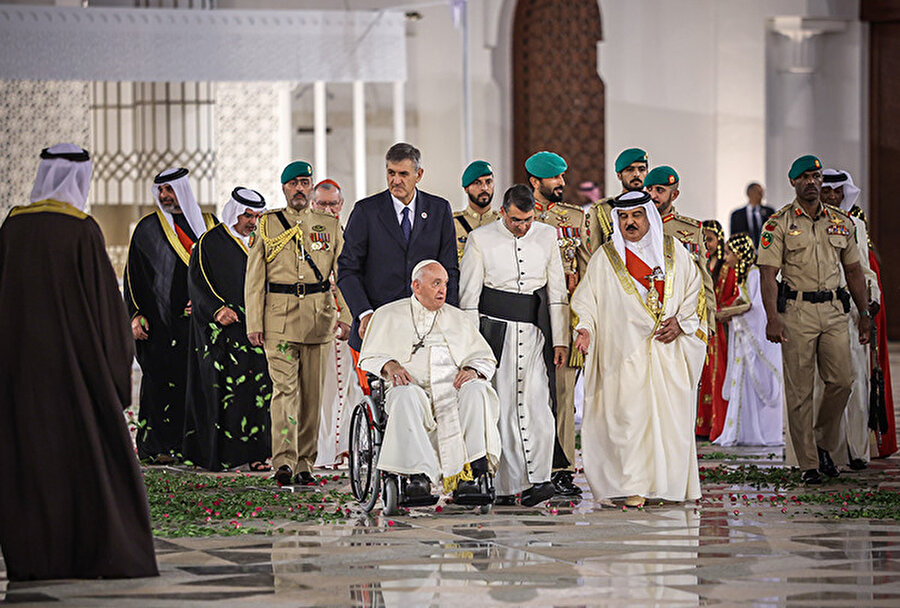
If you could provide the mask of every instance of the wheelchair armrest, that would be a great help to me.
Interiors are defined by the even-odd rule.
[[[367,372],[366,377],[370,392],[370,397],[379,404],[383,404],[385,391],[384,379],[379,376]]]

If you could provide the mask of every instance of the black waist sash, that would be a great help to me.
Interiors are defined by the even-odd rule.
[[[549,299],[546,286],[542,287],[531,294],[523,294],[503,291],[483,286],[478,307],[480,314],[512,322],[528,323],[536,326],[544,337],[544,347],[542,353],[546,368],[551,399],[551,407],[555,419],[557,414],[556,369],[553,361],[554,353],[549,310]],[[566,468],[570,465],[559,442],[558,433],[554,432],[555,441],[553,459],[553,469]]]

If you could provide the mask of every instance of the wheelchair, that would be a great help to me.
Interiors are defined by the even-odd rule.
[[[399,513],[400,508],[430,506],[438,502],[440,496],[408,497],[405,492],[408,476],[384,472],[376,469],[387,421],[385,402],[387,386],[383,379],[372,374],[366,374],[370,392],[355,407],[351,418],[349,444],[349,469],[351,492],[367,514],[374,508],[381,496],[384,515],[392,516]],[[490,513],[495,497],[492,476],[487,472],[476,480],[478,492],[458,495],[454,504],[475,507],[482,514]]]

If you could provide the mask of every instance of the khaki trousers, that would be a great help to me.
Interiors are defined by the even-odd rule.
[[[279,340],[265,339],[264,346],[268,362],[269,373],[273,384],[271,407],[272,464],[275,469],[287,464],[295,474],[304,471],[311,472],[317,456],[317,442],[325,361],[329,352],[330,344],[304,344]]]
[[[839,302],[812,303],[803,301],[788,301],[783,320],[787,342],[782,344],[783,365],[788,422],[793,448],[801,470],[818,469],[817,438],[819,448],[834,451],[840,443],[841,420],[850,395],[852,382],[850,348],[846,317]],[[825,386],[819,408],[814,407],[813,394],[816,366]]]
[[[561,470],[575,472],[575,418],[574,389],[579,369],[566,365],[556,370],[556,385],[557,407],[556,420],[557,434],[561,447],[571,466],[564,469],[554,469],[554,472]]]

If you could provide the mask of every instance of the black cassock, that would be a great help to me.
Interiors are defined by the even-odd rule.
[[[131,369],[134,351],[129,322],[98,224],[93,219],[62,203],[44,202],[15,209],[0,229],[0,393],[0,539],[9,580],[152,576],[157,574],[146,492],[122,411],[131,401]]]
[[[247,339],[244,309],[244,279],[247,262],[247,253],[242,243],[221,223],[203,236],[192,252],[188,276],[189,292],[192,303],[190,360],[188,374],[183,453],[185,460],[212,471],[264,460],[271,455],[269,402],[271,397],[271,387],[265,354],[262,348],[252,346]],[[239,320],[225,327],[215,322],[215,314],[224,306],[232,308]]]
[[[141,219],[134,230],[129,248],[123,284],[125,301],[131,318],[139,314],[145,317],[149,325],[148,340],[136,340],[136,353],[142,372],[137,440],[139,458],[150,458],[162,454],[178,455],[181,451],[183,435],[190,318],[184,313],[189,301],[187,282],[189,254],[159,210]],[[182,214],[172,214],[176,224],[195,242],[196,237]],[[208,228],[216,221],[212,214],[203,214]]]

